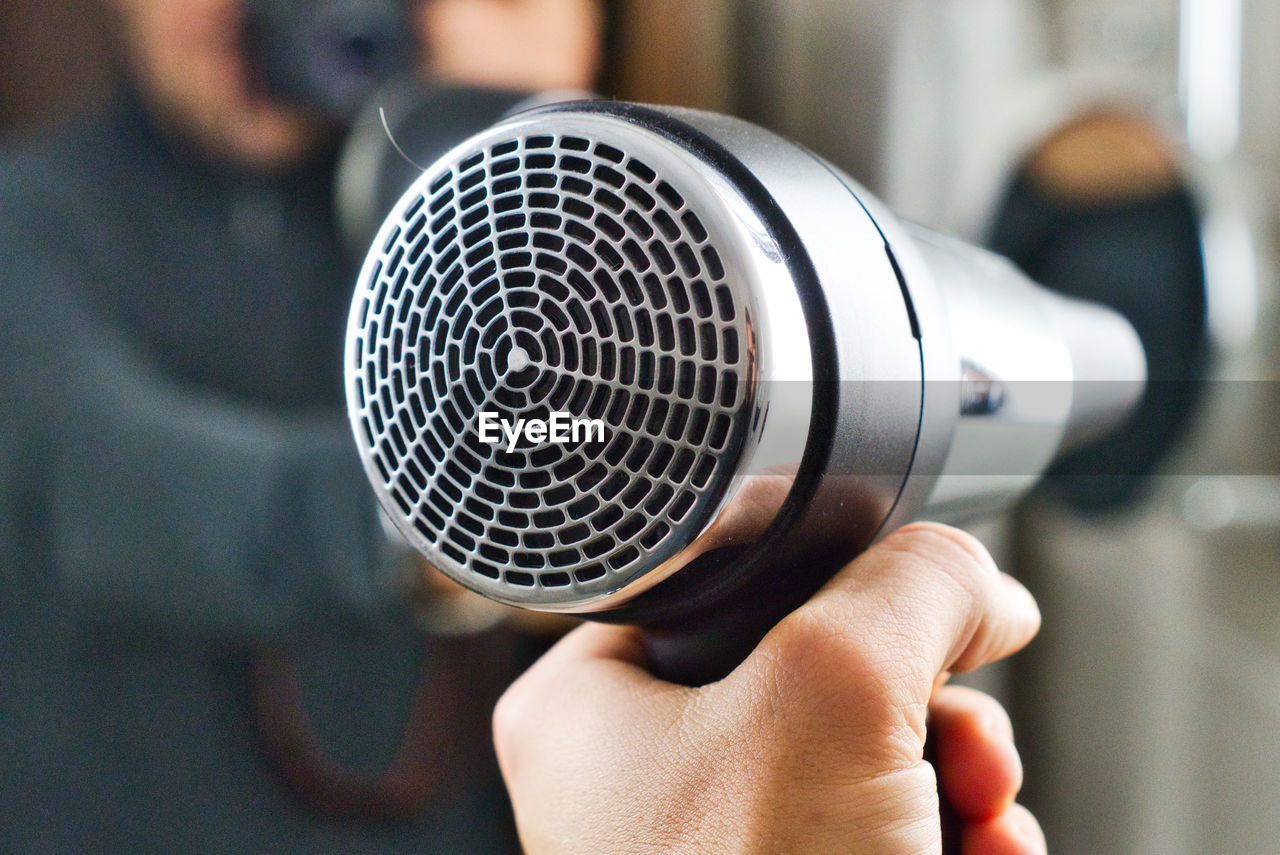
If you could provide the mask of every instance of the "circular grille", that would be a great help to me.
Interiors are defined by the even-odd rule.
[[[349,338],[349,391],[356,436],[384,505],[405,534],[448,574],[491,595],[501,590],[517,601],[580,600],[611,590],[668,559],[705,525],[724,493],[748,428],[754,351],[748,314],[699,211],[655,169],[618,147],[582,135],[528,134],[498,138],[433,169],[404,200],[366,266],[353,308]],[[558,420],[559,435],[512,437],[497,424]]]

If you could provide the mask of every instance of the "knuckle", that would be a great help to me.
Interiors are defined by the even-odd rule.
[[[832,703],[844,716],[853,708],[867,714],[876,709],[899,706],[907,689],[911,686],[914,664],[900,655],[895,638],[886,636],[879,628],[856,621],[845,609],[834,608],[832,598],[819,596],[789,616],[775,629],[771,655],[775,681],[792,695],[808,697],[819,703]]]
[[[835,640],[840,632],[828,615],[811,603],[791,614],[778,625],[774,632],[777,663],[786,670],[801,670],[809,663],[826,660],[839,649]]]
[[[974,536],[960,529],[938,523],[920,522],[909,524],[891,534],[883,543],[888,548],[909,553],[925,563],[931,570],[939,571],[952,578],[970,592],[974,592],[986,586],[999,572],[994,560],[985,546]]]
[[[500,765],[507,774],[517,768],[520,747],[526,744],[527,729],[531,726],[531,715],[538,707],[532,696],[533,688],[523,676],[509,686],[499,698],[493,709],[491,720],[493,744]]]
[[[494,746],[500,762],[505,766],[504,756],[510,758],[512,749],[518,742],[515,738],[515,724],[517,720],[513,713],[512,689],[508,688],[499,699],[494,708],[491,721]]]

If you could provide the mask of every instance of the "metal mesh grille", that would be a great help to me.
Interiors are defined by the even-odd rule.
[[[401,527],[464,580],[471,574],[504,586],[588,594],[605,590],[665,560],[685,545],[675,533],[706,521],[736,463],[733,452],[744,439],[751,384],[752,330],[704,222],[682,194],[651,167],[613,146],[577,136],[538,135],[507,139],[462,157],[400,208],[401,214],[357,292],[350,383],[357,438],[377,474],[388,511],[402,513]],[[517,419],[550,419],[552,413],[603,421],[603,438],[583,430],[576,441],[496,443],[481,440],[480,415],[486,411],[513,425]]]

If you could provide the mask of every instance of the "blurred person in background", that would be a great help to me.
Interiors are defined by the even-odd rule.
[[[515,848],[510,812],[489,746],[490,710],[498,694],[530,659],[524,640],[500,627],[469,638],[434,637],[420,630],[406,602],[402,566],[387,545],[350,437],[342,401],[340,350],[356,260],[343,254],[331,211],[334,163],[342,129],[263,92],[245,52],[244,10],[238,0],[111,0],[121,84],[107,107],[12,147],[0,160],[0,336],[7,379],[0,384],[0,845],[4,852],[503,852]],[[428,0],[413,8],[425,70],[438,78],[529,90],[590,86],[598,65],[601,15],[593,0]]]

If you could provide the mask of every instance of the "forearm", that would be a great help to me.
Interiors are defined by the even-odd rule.
[[[295,418],[181,384],[159,371],[47,270],[26,270],[20,254],[0,297],[0,338],[10,379],[0,389],[6,445],[22,482],[0,488],[29,493],[26,527],[42,530],[45,554],[75,613],[93,621],[149,625],[159,631],[232,637],[263,636],[386,607],[395,595],[371,498],[341,413]]]
[[[56,563],[66,585],[95,620],[153,623],[179,631],[223,635],[270,634],[305,623],[378,608],[387,602],[390,593],[373,508],[343,425],[312,420],[282,421],[184,396],[159,394],[152,382],[141,390],[135,379],[92,392],[74,404],[66,422],[57,426],[58,439],[48,475]]]

